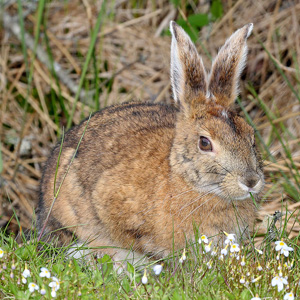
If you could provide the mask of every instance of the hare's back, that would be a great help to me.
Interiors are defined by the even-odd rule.
[[[175,122],[177,109],[171,105],[154,104],[135,102],[131,102],[106,108],[92,115],[91,119],[87,119],[67,132],[63,140],[62,153],[60,159],[59,158],[60,143],[54,148],[45,168],[42,183],[41,190],[42,194],[49,192],[53,193],[54,177],[58,159],[59,159],[59,166],[58,174],[56,180],[56,187],[60,183],[69,165],[71,166],[68,172],[71,174],[76,173],[76,180],[82,187],[86,187],[85,191],[88,195],[92,190],[104,171],[115,168],[118,164],[126,164],[129,169],[132,164],[138,164],[137,160],[147,160],[156,156],[158,160],[162,160],[168,157],[174,135]],[[72,162],[72,157],[78,147],[75,157]]]
[[[171,105],[154,104],[148,103],[133,102],[109,107],[93,114],[90,120],[88,118],[68,132],[64,141],[64,147],[77,148],[80,138],[83,137],[76,155],[77,159],[85,157],[89,159],[84,163],[89,165],[93,164],[99,159],[103,160],[109,156],[113,156],[113,161],[116,161],[118,155],[122,153],[127,155],[131,152],[144,150],[148,147],[151,148],[151,144],[159,144],[163,141],[172,139],[175,126],[176,112],[176,108]],[[148,143],[143,143],[146,138]]]

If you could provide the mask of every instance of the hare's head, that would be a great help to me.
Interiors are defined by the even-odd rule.
[[[219,52],[212,65],[211,72],[207,75],[201,58],[189,37],[182,28],[172,21],[169,26],[172,34],[171,55],[171,79],[174,99],[179,107],[179,111],[177,116],[176,133],[171,154],[171,165],[173,170],[181,175],[201,193],[214,193],[225,199],[232,200],[242,200],[250,197],[250,193],[257,195],[262,191],[264,180],[262,168],[262,162],[256,148],[253,128],[246,123],[234,110],[234,102],[238,94],[238,81],[246,59],[247,51],[246,41],[252,30],[253,25],[249,24],[238,30],[229,38]]]

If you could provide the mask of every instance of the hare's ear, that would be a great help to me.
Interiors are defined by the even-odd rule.
[[[171,54],[171,80],[174,100],[185,107],[189,106],[192,101],[205,101],[205,98],[207,90],[207,77],[202,60],[198,54],[196,48],[190,38],[180,26],[173,21],[170,21],[170,30],[172,35]]]
[[[251,33],[254,24],[248,24],[235,32],[225,43],[219,52],[213,63],[211,72],[209,78],[209,85],[208,89],[211,96],[217,103],[227,107],[232,104],[238,95],[238,81],[245,64],[247,53],[247,48],[246,41]]]

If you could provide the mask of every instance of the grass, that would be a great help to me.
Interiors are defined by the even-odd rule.
[[[196,1],[129,1],[114,8],[113,0],[100,3],[76,0],[62,3],[58,1],[39,1],[36,7],[31,8],[19,0],[6,6],[1,2],[2,12],[18,17],[13,20],[20,27],[20,38],[8,34],[11,24],[7,24],[1,30],[2,36],[8,36],[7,41],[1,44],[0,63],[1,67],[0,136],[0,246],[5,252],[0,261],[0,298],[25,299],[41,299],[39,292],[30,293],[27,284],[31,281],[46,289],[45,299],[51,298],[50,280],[39,276],[41,267],[45,267],[60,280],[60,287],[56,294],[58,298],[109,299],[113,298],[156,299],[252,299],[257,293],[261,299],[282,299],[287,292],[291,291],[299,296],[299,239],[300,161],[299,156],[300,134],[299,110],[300,80],[298,44],[300,15],[299,3],[290,0],[289,5],[272,0],[268,0],[254,7],[251,0],[232,2],[213,1],[212,6],[204,7]],[[93,111],[111,104],[136,99],[171,103],[168,74],[169,40],[166,27],[154,38],[156,31],[174,9],[174,15],[192,35],[202,53],[205,64],[209,66],[211,57],[233,30],[249,22],[254,22],[254,34],[249,40],[249,57],[243,80],[247,84],[241,87],[243,100],[238,100],[242,113],[257,131],[257,137],[265,163],[266,189],[263,203],[259,211],[257,233],[241,249],[240,258],[226,256],[223,261],[205,252],[203,243],[185,247],[187,259],[180,263],[184,249],[165,260],[162,273],[158,276],[153,273],[153,264],[146,267],[147,284],[141,284],[144,271],[127,263],[125,272],[117,274],[109,256],[85,264],[65,256],[70,247],[56,249],[51,245],[44,245],[36,236],[26,243],[21,233],[31,228],[42,166],[52,147],[61,136],[66,128],[78,123]],[[284,212],[276,236],[277,241],[282,239],[294,249],[287,260],[283,255],[277,261],[274,242],[267,241],[265,235],[272,220],[270,216],[276,210]],[[280,292],[270,284],[277,273],[280,266],[290,285]],[[27,265],[31,274],[26,284],[22,283],[22,273]],[[258,247],[264,252],[261,256],[254,247]],[[246,266],[242,268],[241,261],[244,255]],[[26,34],[33,36],[31,46]],[[239,283],[243,276],[246,283]],[[258,263],[264,269],[259,272]],[[200,31],[201,40],[196,35]],[[38,55],[40,49],[44,57]]]
[[[235,242],[218,248],[205,241],[206,237],[200,238],[201,244],[197,242],[187,246],[187,248],[162,261],[153,262],[143,268],[134,266],[127,262],[123,262],[124,268],[123,272],[118,272],[109,256],[105,255],[101,258],[92,258],[78,261],[67,254],[71,247],[55,248],[50,244],[39,242],[34,237],[18,245],[13,235],[7,236],[1,232],[0,239],[1,248],[0,253],[0,292],[1,298],[31,299],[41,299],[41,290],[44,289],[43,299],[54,299],[53,290],[57,299],[110,299],[114,298],[131,299],[238,299],[250,300],[257,295],[262,299],[282,299],[288,293],[296,294],[300,280],[300,250],[297,239],[289,240],[284,232],[279,234],[286,243],[291,246],[288,258],[275,249],[275,243],[267,240],[259,249],[255,248],[253,240],[246,244],[238,246]],[[280,292],[277,285],[270,285],[276,276],[281,276],[286,279],[288,283]],[[59,284],[58,289],[49,287],[50,282],[53,282],[53,276],[57,277]],[[40,288],[32,292],[28,289],[32,282]],[[162,265],[162,271],[157,275],[152,270]],[[47,279],[40,268],[46,268],[50,273]],[[26,278],[22,275],[26,268],[31,274]],[[229,252],[221,257],[221,250]]]

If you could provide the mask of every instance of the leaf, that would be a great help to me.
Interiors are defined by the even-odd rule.
[[[81,269],[76,259],[74,259],[73,258],[72,263],[74,266],[77,273],[79,273]]]
[[[64,265],[57,263],[59,264],[56,264],[52,266],[52,270],[57,274],[60,274],[64,268]]]
[[[109,255],[105,254],[102,258],[98,259],[98,261],[101,265],[102,263],[102,270],[106,280],[107,280],[107,276],[110,275],[113,268],[113,263],[111,257]]]
[[[127,279],[125,278],[124,277],[122,284],[123,289],[128,293],[130,290],[130,285]]]
[[[128,262],[127,263],[127,268],[128,272],[133,274],[134,273],[134,269],[133,265]]]
[[[199,29],[209,24],[209,19],[207,14],[193,14],[195,15],[190,15],[188,18],[188,23],[189,21],[190,25],[196,29]]]
[[[229,300],[235,300],[236,298],[234,295],[226,291],[224,293],[227,297]]]
[[[214,19],[218,19],[218,18],[222,17],[223,13],[223,9],[221,0],[213,0],[210,10],[211,13],[214,18]]]
[[[246,300],[250,299],[251,295],[250,291],[246,289],[244,289],[240,295],[240,298],[238,298],[242,300]]]
[[[111,257],[109,255],[105,254],[101,259],[101,261],[102,263],[107,262],[111,262]]]
[[[36,250],[34,245],[26,245],[25,247],[21,247],[15,250],[15,254],[18,256],[23,260],[28,260],[31,256],[36,254]]]
[[[170,0],[170,1],[175,7],[176,8],[179,6],[180,2],[180,0]]]

